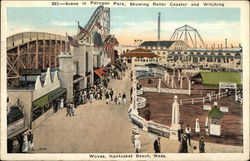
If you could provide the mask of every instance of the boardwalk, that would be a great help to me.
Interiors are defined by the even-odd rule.
[[[65,109],[61,110],[54,114],[41,124],[38,128],[34,129],[34,139],[35,149],[34,153],[131,153],[135,152],[131,139],[132,123],[131,123],[127,114],[129,104],[117,106],[113,103],[105,104],[104,100],[100,101],[98,100],[91,104],[80,105],[75,111],[76,115],[73,117],[65,117],[66,111]],[[129,92],[131,85],[129,79],[129,72],[127,72],[126,77],[121,80],[111,80],[109,87],[113,88],[116,95],[125,91],[127,96],[129,96]],[[155,135],[140,130],[141,139],[142,153],[150,153],[154,152],[153,147],[153,143],[156,137]],[[241,152],[242,148],[226,146],[217,144],[212,144],[206,143],[207,152]],[[179,147],[179,143],[180,142],[163,138],[161,140],[161,148],[163,153],[176,153]],[[197,142],[193,142],[193,145],[197,145]],[[193,152],[191,148],[189,152]]]

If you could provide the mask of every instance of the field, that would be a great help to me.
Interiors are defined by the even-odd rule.
[[[237,85],[241,85],[241,73],[235,72],[203,72],[199,73],[201,74],[203,82],[203,84],[210,85],[218,85],[220,81],[221,82],[225,82],[236,83]]]

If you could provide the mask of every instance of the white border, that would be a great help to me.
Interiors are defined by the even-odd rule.
[[[249,1],[240,1],[236,2],[230,1],[207,1],[212,3],[216,2],[225,4],[224,8],[230,7],[233,8],[241,8],[241,43],[243,47],[243,99],[244,97],[243,106],[243,113],[244,149],[244,153],[215,153],[193,154],[167,153],[167,160],[249,160],[249,94],[249,36]],[[13,7],[25,7],[29,6],[36,7],[50,7],[52,1],[11,1],[1,1],[1,42],[1,83],[0,87],[1,93],[1,97],[0,101],[1,105],[1,134],[1,160],[101,160],[97,159],[89,158],[89,154],[85,153],[79,154],[80,153],[72,154],[74,153],[60,154],[53,153],[47,154],[7,154],[6,137],[6,118],[6,71],[6,29],[6,7],[10,6]],[[170,1],[131,1],[134,2],[138,2],[149,3],[151,8],[153,2],[161,2],[170,4]],[[130,158],[125,158],[113,159],[108,157],[104,160],[130,160]],[[195,2],[206,2],[204,1],[199,1],[171,1],[174,2],[190,3]],[[92,5],[90,6],[77,6],[80,7],[96,7],[100,5]],[[151,160],[149,159],[137,158],[131,159],[134,160]],[[118,7],[113,5],[113,1],[109,1],[110,3],[109,7]],[[128,5],[125,7],[130,7],[129,5],[130,1],[122,1]],[[152,160],[158,160],[156,157]],[[70,2],[78,2],[76,1],[67,1]],[[101,2],[108,2],[107,0]],[[73,7],[71,6],[64,6],[67,7]],[[84,1],[78,1],[79,3]],[[107,155],[109,154],[103,153],[101,153]]]

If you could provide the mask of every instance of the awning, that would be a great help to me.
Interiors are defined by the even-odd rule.
[[[43,96],[38,99],[34,101],[33,100],[33,104],[34,106],[38,106],[42,107],[46,105],[62,95],[62,94],[66,92],[66,90],[67,89],[63,88],[60,87],[56,89]]]
[[[103,76],[106,72],[105,73],[104,68],[99,68],[101,69],[98,69],[94,71],[99,77]]]

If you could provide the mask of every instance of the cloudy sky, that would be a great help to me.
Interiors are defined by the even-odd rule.
[[[113,34],[117,37],[120,44],[133,44],[135,39],[140,39],[144,41],[149,40],[157,40],[157,26],[158,12],[161,12],[161,40],[169,40],[175,29],[182,26],[187,25],[197,29],[206,44],[223,44],[226,37],[228,40],[228,44],[240,44],[240,8],[145,8],[141,7],[139,8],[111,8],[111,34]],[[7,35],[9,36],[20,32],[33,31],[38,31],[49,32],[63,35],[67,32],[68,34],[75,35],[77,30],[77,21],[80,21],[80,25],[84,26],[91,16],[95,9],[96,8],[51,8],[53,7],[25,8],[21,7],[15,8],[12,7],[7,9]]]

